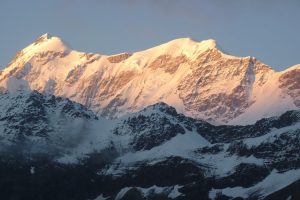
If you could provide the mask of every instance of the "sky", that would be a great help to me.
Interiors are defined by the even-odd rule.
[[[215,39],[220,47],[227,53],[238,56],[253,56],[277,70],[282,70],[293,65],[300,63],[300,23],[300,0],[170,0],[0,0],[0,69],[4,68],[17,52],[33,42],[42,34],[47,33],[60,37],[75,50],[104,54],[114,54],[127,51],[131,52],[143,50],[169,41],[176,38],[189,37],[199,41],[207,39]]]

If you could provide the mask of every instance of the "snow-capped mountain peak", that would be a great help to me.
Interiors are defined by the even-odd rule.
[[[186,50],[197,49],[200,53],[200,51],[204,51],[210,49],[216,48],[217,46],[217,42],[213,39],[204,40],[199,42],[191,38],[177,38],[179,39],[175,39],[160,46],[157,46],[161,48],[161,47],[166,46],[171,49],[178,49],[176,48],[183,49],[188,49]]]
[[[35,58],[45,58],[49,60],[56,56],[60,55],[60,56],[68,54],[71,50],[65,43],[62,39],[58,37],[52,36],[50,34],[46,33],[39,37],[36,41],[17,53],[16,55],[13,59],[2,72],[2,75],[7,76],[9,76],[5,73],[9,73],[11,71],[18,71],[23,69],[25,65],[27,65],[32,62]],[[28,69],[28,67],[25,68]]]
[[[50,35],[49,33],[45,33],[37,39],[34,43],[30,45],[26,48],[23,50],[27,50],[29,52],[31,51],[36,53],[38,51],[44,51],[44,52],[48,51],[61,52],[65,52],[66,50],[70,50],[70,49],[62,39],[58,37]]]
[[[155,55],[171,55],[174,57],[182,55],[184,55],[188,57],[191,57],[199,55],[199,53],[204,52],[210,49],[214,49],[217,48],[217,43],[216,41],[212,39],[204,40],[200,42],[196,41],[191,38],[179,38],[170,41],[161,45],[149,49],[141,52],[144,54],[150,56],[154,54]]]

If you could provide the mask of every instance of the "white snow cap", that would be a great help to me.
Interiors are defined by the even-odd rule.
[[[216,41],[212,39],[204,40],[200,42],[197,41],[190,38],[177,38],[179,39],[172,40],[168,42],[158,46],[149,49],[143,52],[147,52],[146,56],[149,56],[148,52],[151,54],[158,54],[156,55],[168,54],[173,56],[177,56],[178,55],[183,54],[189,57],[198,54],[207,50],[217,48],[217,43]]]
[[[196,45],[200,46],[204,49],[205,48],[214,48],[218,45],[217,44],[216,40],[212,39],[210,39],[199,41],[195,40],[191,38],[187,37],[188,38],[178,38],[170,41],[165,44],[173,44],[187,46],[191,46]]]
[[[29,51],[33,52],[42,51],[40,52],[48,51],[63,52],[71,50],[69,46],[60,38],[56,36],[52,36],[52,35],[48,33],[44,33],[46,34],[41,35],[35,42],[24,49],[26,52],[30,52]]]

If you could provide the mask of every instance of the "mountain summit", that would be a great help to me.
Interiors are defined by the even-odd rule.
[[[252,123],[263,117],[268,117],[281,114],[288,110],[300,108],[300,69],[299,64],[284,71],[278,72],[252,57],[237,57],[225,54],[218,47],[215,40],[206,40],[198,43],[189,38],[181,38],[143,51],[132,53],[123,53],[115,55],[104,55],[80,52],[70,49],[60,38],[44,34],[32,44],[20,51],[5,69],[0,74],[0,86],[2,90],[16,90],[25,88],[43,93],[66,97],[87,106],[100,115],[110,118],[121,116],[127,113],[136,112],[148,106],[162,101],[174,107],[180,112],[192,117],[208,120],[216,123],[243,124]]]

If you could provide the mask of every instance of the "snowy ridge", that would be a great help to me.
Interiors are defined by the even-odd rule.
[[[90,53],[79,52],[72,49],[59,38],[45,34],[35,42],[19,52],[7,67],[0,73],[0,86],[1,90],[15,91],[21,89],[37,90],[42,93],[65,97],[88,107],[98,114],[107,118],[114,118],[130,113],[139,111],[148,106],[162,101],[174,107],[180,112],[188,116],[204,119],[219,124],[251,124],[261,118],[280,115],[286,111],[300,108],[299,85],[299,65],[281,72],[276,72],[269,67],[252,57],[237,57],[225,54],[219,50],[215,40],[207,40],[200,42],[195,41],[189,38],[181,38],[143,51],[132,53],[124,53],[110,56]]]

